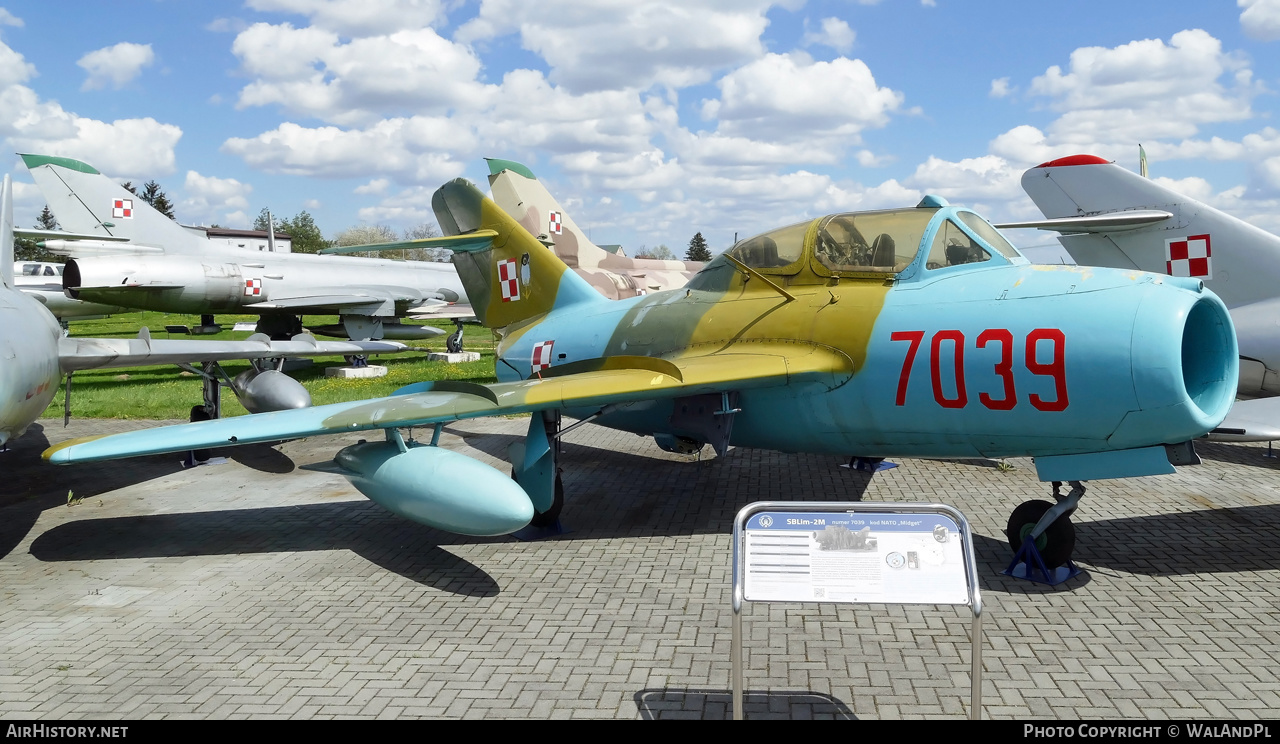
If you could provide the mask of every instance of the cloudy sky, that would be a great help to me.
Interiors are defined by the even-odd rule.
[[[937,193],[998,220],[1039,216],[1018,185],[1022,171],[1047,159],[1085,151],[1136,169],[1138,143],[1145,145],[1154,177],[1267,229],[1280,228],[1280,0],[1186,0],[1029,3],[1013,0],[349,0],[248,0],[242,4],[139,0],[125,4],[22,3],[0,8],[0,135],[7,150],[79,157],[119,180],[159,180],[183,222],[245,226],[264,205],[287,217],[307,208],[328,235],[362,221],[405,228],[430,220],[429,195],[444,180],[462,176],[484,184],[486,155],[527,163],[598,242],[683,248],[697,230],[719,251],[734,238],[805,217],[842,210],[914,205],[924,193]],[[43,201],[15,156],[7,169],[17,180],[18,223],[31,224]],[[1034,233],[1015,236],[1023,244],[1046,240]]]

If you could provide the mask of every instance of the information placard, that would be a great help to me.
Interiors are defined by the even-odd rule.
[[[952,518],[939,513],[831,512],[763,511],[750,516],[745,526],[743,545],[743,600],[766,602],[811,602],[969,604],[971,595],[960,527]]]

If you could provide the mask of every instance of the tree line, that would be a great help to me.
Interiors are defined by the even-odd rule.
[[[436,224],[424,223],[398,234],[387,225],[357,225],[337,233],[332,240],[326,239],[310,213],[304,209],[291,218],[270,215],[268,208],[263,208],[255,219],[252,229],[262,231],[271,229],[270,221],[274,222],[275,232],[289,234],[292,251],[298,253],[315,253],[332,246],[367,245],[437,237],[441,234]],[[130,182],[123,182],[122,186],[167,217],[176,220],[173,204],[157,181],[149,180],[139,190]],[[15,259],[26,261],[65,261],[63,257],[52,254],[37,245],[37,240],[18,238],[15,242]],[[395,257],[411,260],[447,261],[451,252],[442,248],[420,248],[397,251]],[[688,245],[684,260],[705,262],[712,260],[712,254],[701,232],[697,232]],[[673,251],[664,244],[653,248],[641,247],[635,257],[669,260],[678,260]],[[46,204],[33,227],[43,230],[59,230],[58,222]],[[362,255],[379,256],[380,252],[370,252]]]

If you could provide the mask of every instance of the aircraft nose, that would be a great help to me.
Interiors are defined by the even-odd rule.
[[[1239,361],[1235,333],[1227,308],[1212,291],[1168,283],[1156,287],[1141,303],[1134,318],[1132,337],[1132,378],[1140,410],[1131,415],[1111,438],[1113,445],[1122,444],[1126,433],[1136,424],[1162,432],[1166,442],[1173,443],[1198,437],[1217,426],[1228,413],[1235,398]]]

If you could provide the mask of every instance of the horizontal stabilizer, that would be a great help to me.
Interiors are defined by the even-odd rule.
[[[847,356],[830,348],[792,344],[750,344],[750,351],[733,346],[711,353],[672,360],[644,357],[615,357],[579,362],[555,377],[485,385],[444,381],[420,383],[389,397],[149,429],[87,440],[72,440],[47,449],[42,457],[52,462],[65,464],[357,431],[425,425],[486,416],[568,408],[592,408],[612,404],[774,386],[809,380],[835,385],[851,377],[854,365]]]
[[[456,251],[469,251],[482,250],[490,246],[498,233],[493,230],[483,229],[460,235],[420,239],[387,243],[346,246],[335,246],[318,251],[323,254],[336,254],[430,248],[440,247]]]
[[[1101,214],[1030,221],[995,224],[998,229],[1032,228],[1067,233],[1080,233],[1111,232],[1136,229],[1168,220],[1174,216],[1171,212],[1160,210],[1129,210]]]
[[[1210,441],[1240,442],[1254,442],[1280,440],[1280,397],[1247,400],[1237,400],[1229,413],[1219,426],[1207,434]]]

